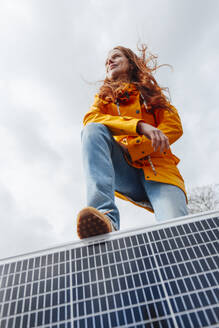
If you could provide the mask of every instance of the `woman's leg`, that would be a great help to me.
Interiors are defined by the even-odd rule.
[[[188,215],[188,211],[186,203],[186,198],[184,193],[179,187],[169,184],[152,181],[146,181],[142,172],[142,179],[144,179],[144,184],[145,190],[152,205],[154,210],[155,216],[157,221],[162,221],[170,219],[177,217]]]
[[[90,123],[83,128],[82,137],[82,149],[83,161],[87,190],[87,205],[95,208],[102,212],[113,210],[106,215],[110,217],[115,228],[119,230],[120,223],[119,216],[119,212],[114,200],[114,191],[116,190],[136,200],[142,200],[146,198],[144,189],[141,183],[140,170],[130,166],[124,158],[123,151],[119,144],[114,140],[110,131],[106,126],[98,123]]]

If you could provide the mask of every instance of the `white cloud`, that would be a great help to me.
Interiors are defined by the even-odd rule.
[[[75,226],[77,213],[85,204],[85,184],[82,167],[80,137],[83,116],[91,104],[98,85],[93,83],[104,78],[104,64],[107,53],[114,46],[120,44],[136,50],[136,45],[139,40],[148,43],[150,49],[159,55],[159,63],[168,63],[173,65],[174,71],[162,68],[156,76],[163,86],[169,86],[173,103],[179,109],[184,127],[184,136],[173,146],[174,152],[182,159],[179,166],[188,186],[203,185],[218,182],[218,99],[217,66],[219,46],[216,42],[218,33],[218,0],[213,0],[206,5],[205,1],[188,1],[162,0],[146,1],[86,0],[79,2],[69,1],[46,1],[22,0],[18,3],[14,0],[3,0],[0,5],[0,180],[1,217],[0,238],[1,257],[49,246],[57,242],[65,242],[77,238]],[[139,226],[154,221],[153,215],[132,205],[118,200],[121,211],[121,229],[132,228],[134,216]]]

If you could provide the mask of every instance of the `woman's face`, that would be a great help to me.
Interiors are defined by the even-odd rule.
[[[106,61],[106,77],[110,80],[118,80],[116,79],[125,80],[129,80],[130,72],[130,65],[127,57],[118,49],[114,49],[110,51]]]

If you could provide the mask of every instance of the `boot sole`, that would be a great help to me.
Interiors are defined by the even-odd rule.
[[[80,211],[78,215],[77,222],[77,233],[80,239],[82,239],[94,236],[108,233],[112,231],[112,230],[109,223],[107,218],[97,210],[95,208],[89,207]]]

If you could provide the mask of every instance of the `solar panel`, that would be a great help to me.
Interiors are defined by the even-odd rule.
[[[219,327],[219,306],[218,238],[219,212],[210,212],[200,215],[193,215],[153,226],[99,236],[41,251],[0,261],[0,328],[22,328],[41,327],[64,328],[80,328],[143,327],[177,328]]]

